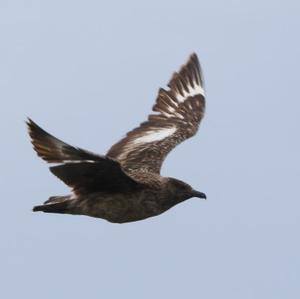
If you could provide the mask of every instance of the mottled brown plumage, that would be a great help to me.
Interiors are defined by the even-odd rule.
[[[49,170],[66,184],[72,188],[72,194],[67,196],[58,196],[50,197],[43,205],[35,206],[33,210],[51,213],[60,213],[84,215],[106,219],[111,222],[120,223],[135,221],[158,215],[162,213],[179,203],[192,197],[206,198],[205,194],[194,190],[188,184],[173,178],[167,178],[160,175],[161,166],[168,153],[177,145],[188,138],[192,137],[197,131],[205,110],[204,87],[200,66],[196,54],[192,54],[186,65],[182,66],[179,72],[174,74],[168,85],[170,90],[160,89],[153,110],[156,114],[151,114],[146,121],[130,132],[120,141],[111,147],[105,156],[95,154],[85,150],[69,145],[49,134],[28,118],[27,123],[33,146],[38,155],[49,163],[58,163]]]

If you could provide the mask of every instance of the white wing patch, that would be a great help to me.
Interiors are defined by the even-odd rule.
[[[177,130],[176,127],[173,127],[169,128],[164,128],[156,130],[146,132],[144,136],[139,137],[134,140],[133,141],[134,144],[147,143],[161,140],[170,136]]]
[[[64,161],[58,163],[62,164],[60,163],[66,163],[70,164],[74,163],[72,164],[79,163],[96,163],[96,161],[92,160],[86,160],[82,159],[84,160],[62,160]]]
[[[182,88],[183,95],[179,93],[175,93],[177,94],[175,95],[178,102],[184,102],[188,97],[192,97],[197,95],[200,94],[204,96],[205,98],[205,91],[203,87],[195,82],[194,80],[193,85],[194,83],[194,88],[191,84],[187,85],[188,92],[185,88]],[[200,80],[199,81],[200,83]]]

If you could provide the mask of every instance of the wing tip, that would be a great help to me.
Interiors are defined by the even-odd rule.
[[[39,126],[30,118],[28,117],[26,121],[25,122],[27,126],[28,131],[32,141],[36,140],[37,139],[43,135],[45,136],[50,135]]]
[[[30,135],[30,140],[33,147],[38,156],[47,162],[51,163],[56,161],[57,160],[53,157],[52,152],[53,150],[55,153],[55,145],[51,139],[54,137],[48,133],[44,130],[31,119],[32,118],[27,117],[27,119],[25,122],[27,126],[29,137]]]
[[[205,94],[206,94],[203,74],[201,66],[196,52],[192,52],[187,60],[185,64],[180,67],[178,72],[174,72],[167,86],[172,90],[178,102],[182,102],[186,100],[190,96],[194,96],[198,94],[203,96],[205,99]]]
[[[34,122],[30,117],[26,117],[25,123],[27,127],[27,129],[29,133],[29,136],[30,134],[32,131],[32,130],[36,124]]]
[[[197,60],[199,62],[198,56],[196,52],[192,52],[189,57],[189,60]]]
[[[199,75],[200,82],[199,82],[204,92],[205,92],[205,88],[204,79],[202,68],[197,54],[196,52],[192,52],[192,54],[190,54],[189,58],[186,64],[184,65],[188,67],[189,64],[193,65],[197,70]]]

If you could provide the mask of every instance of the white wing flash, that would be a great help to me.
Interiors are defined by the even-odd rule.
[[[133,140],[133,143],[136,144],[152,142],[161,140],[170,136],[174,133],[176,132],[176,127],[171,127],[173,128],[165,128],[151,131],[147,132],[144,133],[144,136],[139,137]]]

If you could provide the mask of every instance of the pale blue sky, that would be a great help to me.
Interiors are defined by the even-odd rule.
[[[0,259],[1,298],[107,298],[173,298],[287,299],[300,297],[300,243],[299,239],[300,211],[299,70],[300,45],[299,41],[300,1],[240,1],[236,0],[178,1],[34,1],[1,0],[0,5],[0,32],[1,174],[1,255]],[[193,50],[197,53],[203,66],[207,89],[207,113],[197,136],[181,145],[170,154],[163,168],[163,174],[185,180],[208,195],[207,202],[193,199],[177,206],[163,215],[140,222],[118,225],[94,218],[31,213],[31,208],[53,195],[65,194],[69,190],[48,172],[46,163],[37,158],[30,145],[24,122],[28,115],[46,129],[69,143],[102,153],[129,130],[145,119],[153,104],[159,87],[164,85]]]

